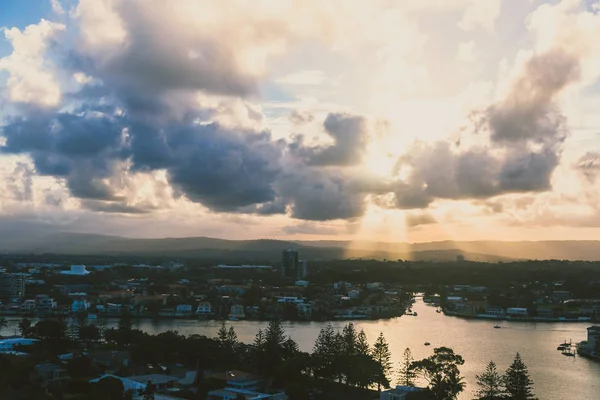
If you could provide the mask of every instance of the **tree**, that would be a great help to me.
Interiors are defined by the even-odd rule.
[[[20,332],[22,337],[24,337],[30,333],[31,327],[31,322],[29,319],[25,318],[24,318],[19,322],[18,327]]]
[[[364,330],[361,329],[357,336],[356,345],[356,350],[358,354],[361,354],[366,355],[370,353],[370,350],[366,334],[365,334]]]
[[[535,399],[532,388],[533,382],[530,378],[527,367],[523,362],[519,353],[516,353],[515,359],[506,372],[504,376],[505,398],[513,400],[530,400]]]
[[[492,360],[488,364],[484,373],[476,376],[477,384],[479,388],[476,392],[477,400],[497,400],[502,398],[503,388],[503,377],[498,373],[496,365]]]
[[[422,360],[416,361],[412,364],[415,371],[424,379],[429,383],[429,389],[434,393],[436,400],[446,400],[455,399],[459,393],[463,391],[465,386],[458,367],[464,364],[464,359],[459,355],[455,354],[452,349],[444,347],[434,348],[434,354],[431,356]]]
[[[48,340],[51,339],[64,339],[66,336],[66,327],[64,321],[58,320],[49,319],[45,319],[36,323],[34,327],[36,335],[40,338]]]
[[[400,363],[399,374],[399,378],[398,382],[400,385],[414,387],[415,385],[416,373],[413,364],[414,360],[410,348],[406,348],[404,352],[402,361]]]
[[[6,328],[8,327],[8,323],[6,319],[7,318],[1,317],[0,318],[0,330],[4,329],[2,328]]]
[[[387,342],[382,332],[381,332],[373,346],[372,352],[372,356],[375,361],[381,365],[383,375],[377,383],[378,391],[381,391],[382,384],[385,388],[389,388],[389,379],[388,377],[392,370],[393,366],[391,359],[391,353]]]
[[[358,353],[357,344],[358,340],[358,336],[355,328],[353,323],[349,323],[343,328],[341,340],[341,350],[342,354],[350,356],[350,355],[354,355]]]
[[[323,328],[321,329],[314,345],[312,357],[314,361],[314,373],[316,377],[324,379],[333,379],[336,372],[334,367],[338,354],[338,349],[336,340],[336,336],[332,324],[328,324]]]
[[[143,400],[154,400],[155,398],[155,394],[154,396],[155,391],[155,387],[154,386],[150,380],[148,380],[148,381],[145,388],[143,392]]]

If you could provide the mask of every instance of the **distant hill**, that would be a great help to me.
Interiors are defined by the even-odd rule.
[[[478,241],[465,242],[459,241],[448,241],[421,243],[355,241],[288,241],[264,239],[256,240],[230,240],[202,237],[150,239],[137,239],[112,236],[62,232],[7,232],[0,230],[0,253],[43,253],[89,255],[153,256],[180,257],[232,260],[250,260],[279,261],[282,250],[291,247],[300,250],[302,258],[323,260],[348,258],[422,260],[442,261],[455,260],[458,255],[464,256],[467,260],[492,262],[525,259],[547,259],[600,260],[600,241],[550,241],[528,242]]]

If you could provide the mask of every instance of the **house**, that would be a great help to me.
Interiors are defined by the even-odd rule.
[[[36,305],[36,309],[40,312],[48,312],[58,307],[58,305],[56,301],[52,298],[51,299],[48,295],[42,294],[40,294],[35,296]]]
[[[28,299],[30,300],[25,300],[21,305],[20,307],[22,312],[30,312],[35,310],[36,306],[36,301],[32,299]]]
[[[74,314],[75,313],[83,311],[87,311],[90,307],[90,302],[85,299],[81,298],[83,299],[78,299],[74,300],[71,306],[71,310]]]
[[[209,392],[207,399],[212,400],[237,400],[241,395],[244,399],[249,400],[260,400],[264,399],[275,400],[287,400],[288,396],[283,393],[269,394],[261,393],[249,390],[244,390],[232,388],[223,388],[225,389],[214,390]]]
[[[28,346],[40,341],[38,339],[28,338],[10,338],[8,339],[4,339],[0,340],[0,353],[10,353],[15,351],[18,346]]]
[[[176,306],[175,312],[175,316],[191,316],[193,312],[192,310],[192,306],[187,304],[180,304]]]
[[[41,383],[43,387],[61,387],[67,384],[70,378],[66,370],[60,366],[55,364],[48,363],[46,364],[42,364],[36,365],[35,370],[37,376],[41,379]]]
[[[212,314],[212,307],[210,302],[200,302],[197,307],[196,310],[196,314],[201,315],[208,315]]]
[[[158,374],[150,374],[146,375],[132,376],[125,378],[135,382],[146,385],[149,381],[153,385],[156,391],[161,391],[173,388],[178,380],[178,378],[173,376]]]
[[[245,318],[244,307],[243,305],[235,304],[237,305],[232,305],[231,308],[229,316],[231,318]]]
[[[397,387],[386,391],[381,391],[379,399],[382,400],[408,400],[414,398],[421,398],[426,399],[430,397],[425,396],[421,397],[413,396],[414,395],[423,393],[424,394],[428,393],[423,391],[426,389],[416,387],[404,386],[395,386]]]

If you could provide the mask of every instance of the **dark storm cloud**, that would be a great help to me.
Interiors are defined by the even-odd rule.
[[[30,153],[37,174],[64,178],[71,193],[76,197],[111,200],[115,199],[112,189],[101,180],[113,176],[115,161],[123,157],[119,145],[123,127],[122,118],[92,109],[84,109],[72,114],[60,113],[53,115],[46,114],[24,118],[17,118],[10,121],[2,128],[2,135],[5,139],[5,145],[0,148],[0,152],[12,154]]]
[[[337,170],[326,170],[307,167],[297,166],[285,173],[278,182],[277,187],[279,194],[291,207],[291,216],[299,219],[321,221],[339,219],[350,219],[362,216],[365,210],[365,198],[368,192],[367,188],[362,186],[362,182],[356,182],[348,171]]]
[[[600,173],[600,153],[596,152],[587,152],[576,162],[575,167],[589,182],[594,183]]]
[[[367,123],[364,117],[340,113],[330,113],[326,118],[323,125],[326,133],[333,139],[333,143],[329,145],[317,146],[312,147],[304,146],[302,137],[299,137],[296,142],[292,144],[291,150],[304,160],[310,165],[323,166],[349,166],[359,164],[368,141],[368,136]]]

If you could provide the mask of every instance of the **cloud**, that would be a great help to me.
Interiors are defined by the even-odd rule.
[[[313,114],[308,111],[302,112],[294,109],[290,113],[289,118],[292,123],[296,125],[301,125],[306,124],[312,122],[315,118]]]
[[[412,213],[407,213],[405,218],[405,222],[408,227],[414,227],[422,225],[435,224],[437,221],[431,214],[422,212],[410,212]]]
[[[597,178],[600,173],[600,153],[596,152],[588,152],[579,158],[575,165],[576,170],[580,172],[590,183],[595,183]]]
[[[17,103],[24,103],[46,107],[58,105],[61,98],[61,91],[54,73],[53,63],[46,57],[48,49],[61,31],[65,31],[65,25],[52,22],[42,19],[39,24],[29,25],[22,31],[17,28],[4,28],[3,32],[8,42],[12,45],[13,49],[11,54],[0,59],[0,71],[8,71],[9,77],[6,85],[10,101]]]
[[[472,30],[476,28],[481,28],[491,32],[494,30],[495,21],[500,16],[501,0],[488,0],[484,1],[474,0],[467,6],[461,19],[458,24],[458,27],[463,30],[468,31]]]
[[[50,0],[51,5],[52,9],[53,12],[58,15],[62,15],[66,13],[65,12],[60,1],[61,0]]]
[[[302,71],[286,75],[275,80],[277,83],[286,85],[309,86],[321,85],[325,82],[326,78],[324,71],[314,70],[309,70],[305,71]]]
[[[299,224],[291,225],[286,226],[282,228],[282,231],[287,234],[294,235],[334,235],[340,232],[334,228],[326,226],[322,226],[317,224],[304,222]]]
[[[359,164],[362,160],[362,156],[367,144],[369,136],[366,119],[361,116],[339,113],[329,113],[323,124],[326,133],[333,139],[333,143],[329,145],[322,145],[310,147],[303,144],[303,137],[299,137],[297,142],[292,146],[292,150],[310,165],[327,166],[349,166]]]
[[[575,56],[561,51],[552,51],[530,56],[516,76],[503,99],[480,111],[474,113],[473,139],[487,134],[490,143],[467,146],[459,144],[455,146],[446,140],[433,143],[415,143],[404,156],[399,159],[397,169],[399,173],[404,172],[406,176],[397,182],[395,193],[397,206],[401,208],[424,208],[436,199],[486,198],[506,193],[537,192],[550,190],[552,174],[560,161],[561,146],[569,133],[566,122],[556,103],[557,96],[570,84],[576,81],[579,75],[578,60]]]

